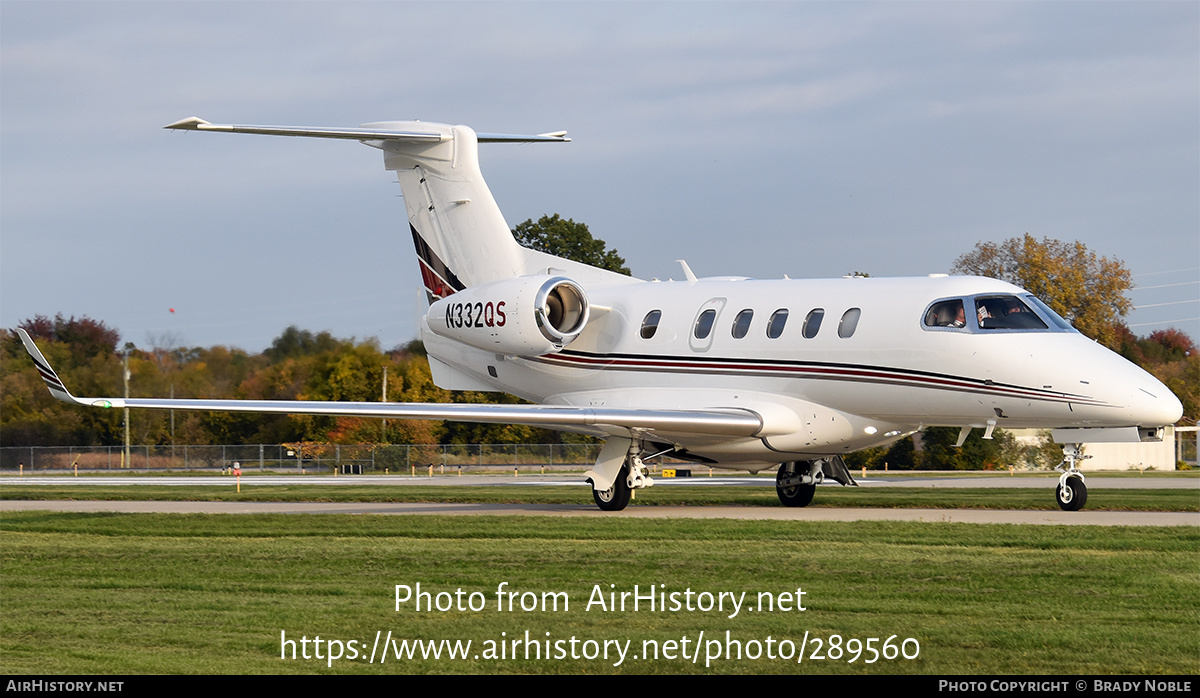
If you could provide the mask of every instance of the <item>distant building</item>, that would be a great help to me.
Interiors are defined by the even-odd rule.
[[[1091,457],[1080,463],[1080,470],[1088,471],[1109,470],[1142,470],[1175,471],[1178,457],[1174,426],[1165,427],[1162,442],[1123,443],[1089,443],[1084,445],[1084,454]],[[1041,436],[1037,430],[1018,429],[1009,431],[1021,445],[1036,446],[1040,442]],[[1194,427],[1184,427],[1194,434]]]

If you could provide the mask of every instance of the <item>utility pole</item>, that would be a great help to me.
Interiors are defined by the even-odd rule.
[[[130,416],[129,409],[126,405],[123,411],[124,415],[124,454],[123,463],[126,468],[131,467],[130,454],[130,425],[129,420]],[[132,343],[126,343],[123,359],[123,368],[124,398],[129,399],[129,382],[131,375],[129,368],[129,354],[132,347]]]
[[[385,359],[383,369],[382,392],[381,396],[382,402],[386,403],[388,401],[387,394],[387,389],[388,367]],[[382,425],[381,442],[387,442],[387,420],[385,417],[382,421]]]

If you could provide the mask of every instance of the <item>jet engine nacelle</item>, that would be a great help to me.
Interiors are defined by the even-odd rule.
[[[506,355],[533,356],[557,352],[573,341],[585,327],[589,316],[589,305],[584,291],[579,284],[565,277],[541,275],[503,280],[465,289],[431,304],[427,317],[429,327],[435,333],[480,349]]]

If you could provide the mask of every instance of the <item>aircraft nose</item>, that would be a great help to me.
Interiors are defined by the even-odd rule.
[[[1130,408],[1139,426],[1163,426],[1176,423],[1182,416],[1183,410],[1181,401],[1161,382],[1147,374],[1130,399]]]

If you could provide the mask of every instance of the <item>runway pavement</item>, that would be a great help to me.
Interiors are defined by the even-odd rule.
[[[486,515],[653,518],[793,520],[798,521],[863,521],[874,520],[1062,525],[1200,526],[1200,513],[1084,511],[1079,512],[964,509],[901,509],[816,507],[634,506],[617,513],[602,512],[589,505],[547,504],[240,502],[70,501],[8,501],[0,501],[0,512],[27,510],[97,512],[225,514],[267,513],[304,514],[447,515],[463,516]],[[418,477],[396,476],[243,476],[241,486],[480,486],[581,487],[581,475],[485,475]],[[37,476],[0,476],[0,487],[20,485],[39,486],[232,486],[232,476],[97,476],[41,475]],[[874,476],[858,479],[861,487],[1028,488],[1052,488],[1058,475],[984,477],[925,474],[914,476]],[[1089,476],[1089,489],[1200,489],[1200,478]],[[701,477],[672,479],[659,477],[655,486],[774,487],[774,477]]]
[[[958,509],[916,509],[741,507],[717,506],[705,507],[683,506],[632,506],[621,512],[602,512],[590,505],[544,504],[365,503],[209,502],[98,501],[0,501],[0,513],[23,510],[92,512],[215,514],[362,514],[385,515],[493,515],[681,519],[724,519],[810,521],[906,521],[980,523],[1011,523],[1055,525],[1152,526],[1200,526],[1200,513],[1083,511],[1079,512]]]

